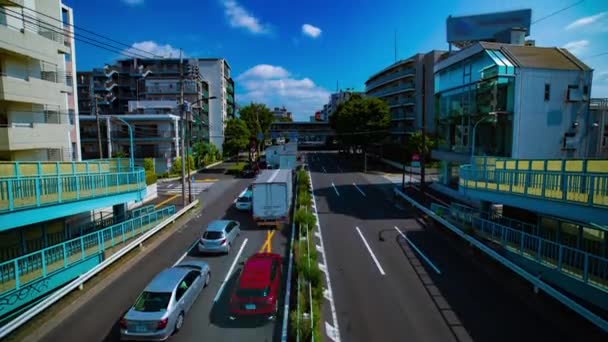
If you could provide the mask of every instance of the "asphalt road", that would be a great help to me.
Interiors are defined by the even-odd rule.
[[[202,292],[186,317],[182,330],[171,338],[171,341],[271,341],[280,333],[280,317],[278,321],[227,320],[227,302],[241,267],[240,261],[259,251],[266,242],[269,232],[255,228],[249,214],[235,210],[233,204],[235,198],[252,181],[248,179],[237,179],[223,175],[222,167],[206,171],[196,177],[217,179],[212,187],[198,196],[202,200],[201,213],[172,234],[151,253],[132,266],[116,281],[102,290],[84,306],[75,311],[69,317],[64,317],[59,325],[41,340],[46,341],[119,341],[118,321],[151,279],[164,268],[169,267],[186,254],[185,258],[201,258],[210,264],[212,274],[210,285]],[[229,255],[215,256],[201,256],[193,249],[186,253],[200,236],[201,229],[214,219],[236,219],[241,222],[241,233]],[[276,231],[272,236],[270,247],[272,252],[284,254],[287,242],[287,231]],[[220,295],[218,291],[237,255],[243,245],[242,252]],[[214,303],[217,294],[218,301]]]
[[[535,295],[530,286],[501,266],[494,263],[487,257],[474,252],[456,237],[446,233],[441,227],[424,227],[417,215],[411,208],[399,209],[391,201],[390,184],[380,176],[362,174],[354,167],[355,163],[334,153],[308,153],[308,160],[313,182],[340,332],[342,341],[503,341],[526,340],[592,341],[605,339],[601,332],[588,322],[541,294]],[[395,228],[399,229],[424,256],[424,258]],[[326,304],[323,313],[324,318],[330,315]]]

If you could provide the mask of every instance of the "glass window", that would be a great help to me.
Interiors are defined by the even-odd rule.
[[[270,292],[270,288],[269,286],[264,288],[259,289],[255,288],[239,288],[235,294],[239,297],[267,297]]]
[[[545,101],[549,101],[550,99],[550,84],[548,83],[545,84],[544,95],[544,99]]]
[[[158,312],[165,311],[169,303],[171,297],[171,293],[167,292],[143,292],[136,301],[135,305],[133,307],[134,311],[147,312]]]
[[[215,240],[220,239],[223,237],[223,233],[222,232],[212,231],[207,231],[203,234],[203,238],[209,240]]]

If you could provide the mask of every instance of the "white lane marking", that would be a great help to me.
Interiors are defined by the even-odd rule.
[[[324,173],[328,173],[327,172],[324,166],[322,166],[322,168],[324,172]]]
[[[340,194],[337,189],[334,183],[332,181],[332,186],[334,189],[337,195],[340,196]]]
[[[218,302],[217,301],[221,295],[225,285],[230,277],[240,257],[248,240],[246,237],[242,244],[239,251],[234,259],[234,260],[226,276],[222,282],[217,294],[216,295],[214,299],[214,302]]]
[[[362,195],[366,197],[366,195],[354,182],[353,184],[356,188]]]
[[[431,262],[429,258],[425,256],[419,248],[410,240],[407,237],[397,226],[393,227],[398,231],[401,236],[409,243],[412,248],[417,251],[420,256],[432,267],[437,274],[441,274],[441,271]]]
[[[356,229],[359,234],[372,258],[375,263],[381,274],[381,275],[385,275],[385,273],[379,262],[368,243],[367,242],[360,229],[358,228],[360,227],[356,227]]]
[[[316,225],[318,229],[318,235],[321,247],[323,251],[322,256],[324,263],[325,267],[325,275],[327,287],[327,291],[329,299],[331,309],[333,325],[333,330],[329,331],[325,331],[331,339],[336,342],[340,342],[340,331],[339,331],[337,315],[335,305],[333,298],[333,294],[330,277],[329,270],[328,260],[325,252],[324,251],[324,245],[321,226],[320,221],[317,210],[316,202],[316,198],[314,192],[314,188],[310,171],[308,171],[309,181],[310,186],[311,190],[314,212],[317,224]],[[327,328],[328,323],[325,322]],[[317,234],[317,231],[314,232]]]
[[[187,250],[173,265],[174,266],[175,266],[184,260],[193,248],[197,245],[198,241],[198,238]]]

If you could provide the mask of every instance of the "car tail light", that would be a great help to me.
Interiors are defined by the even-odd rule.
[[[119,324],[122,329],[127,329],[127,322],[125,318],[124,317],[120,319]]]
[[[222,245],[226,243],[226,239],[222,239],[220,242],[220,245]]]
[[[274,300],[274,297],[271,296],[266,298],[266,303],[268,304],[272,304]]]
[[[163,320],[158,321],[157,326],[157,330],[161,330],[166,328],[168,322],[168,318],[161,319]]]

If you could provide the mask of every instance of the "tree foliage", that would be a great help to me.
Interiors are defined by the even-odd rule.
[[[354,96],[346,102],[340,105],[330,119],[330,123],[337,133],[340,141],[347,146],[352,147],[360,147],[365,148],[371,144],[382,141],[387,135],[388,129],[390,123],[389,108],[386,102],[376,98],[363,98],[359,96]]]
[[[206,142],[200,142],[193,145],[193,158],[197,167],[202,167],[206,165],[210,164],[221,159],[220,153],[216,146],[210,143]]]
[[[422,154],[426,156],[428,155],[436,142],[427,135],[423,136],[422,131],[417,131],[410,135],[407,139],[407,147],[410,153],[415,153]]]
[[[246,124],[250,134],[250,138],[257,140],[257,134],[260,132],[264,134],[268,133],[271,124],[274,120],[274,115],[266,105],[258,103],[250,103],[250,104],[240,108],[240,119],[244,121]]]
[[[230,155],[238,155],[239,152],[247,148],[251,135],[248,127],[245,121],[241,119],[237,118],[228,120],[226,125],[225,132],[225,140],[223,144],[223,149],[225,154]]]

